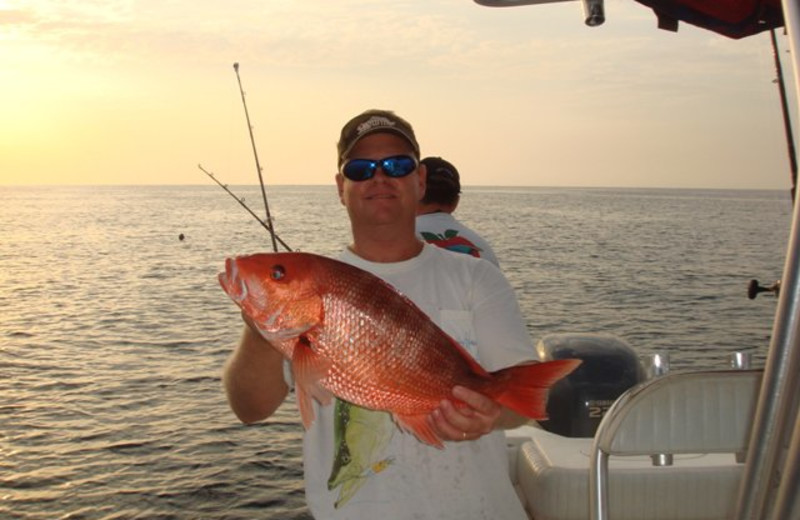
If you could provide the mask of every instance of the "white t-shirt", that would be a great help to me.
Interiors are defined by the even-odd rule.
[[[304,465],[307,503],[316,519],[457,520],[477,519],[518,520],[526,518],[509,477],[504,433],[498,430],[473,442],[445,442],[445,448],[441,450],[423,443],[411,434],[402,432],[392,421],[388,413],[368,410],[334,399],[335,404],[323,407],[314,401],[316,418],[304,437]],[[458,341],[490,372],[537,358],[526,329],[513,290],[499,270],[488,262],[426,244],[419,256],[407,261],[387,264],[367,262],[348,250],[339,259],[382,277],[411,299],[441,327]]]
[[[479,257],[488,260],[499,267],[499,262],[489,243],[480,235],[456,219],[452,214],[443,211],[416,216],[416,231],[425,241],[446,249]]]

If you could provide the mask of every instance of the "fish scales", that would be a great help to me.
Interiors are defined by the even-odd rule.
[[[446,371],[461,368],[461,378],[454,373],[451,377],[459,380],[470,374],[467,365],[451,355],[452,347],[428,318],[414,306],[388,304],[396,294],[394,290],[351,269],[331,270],[330,280],[325,283],[331,287],[331,293],[323,301],[326,326],[308,335],[317,346],[320,352],[332,360],[331,370],[324,383],[335,394],[347,400],[374,409],[391,409],[403,413],[418,413],[420,406],[435,407],[452,387],[437,379],[418,377],[433,370]]]

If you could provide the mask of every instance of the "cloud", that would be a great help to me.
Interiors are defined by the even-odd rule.
[[[31,24],[35,21],[35,17],[33,13],[28,10],[22,9],[4,9],[0,8],[0,27],[4,27],[5,30],[11,30],[16,27],[23,26],[27,26]]]
[[[571,78],[576,85],[588,84],[599,78],[631,82],[643,76],[629,71],[645,71],[648,78],[662,77],[668,86],[675,69],[664,65],[699,42],[689,26],[678,37],[655,30],[648,10],[628,6],[620,13],[609,12],[607,26],[588,30],[581,21],[577,2],[501,10],[481,7],[464,0],[433,2],[346,0],[310,0],[302,1],[236,0],[221,2],[71,0],[67,1],[34,0],[24,9],[4,12],[2,23],[24,33],[26,38],[57,47],[61,55],[86,59],[95,54],[107,59],[187,65],[229,61],[232,57],[262,66],[313,71],[322,74],[364,70],[378,75],[409,69],[434,77],[459,77],[482,82],[534,84]],[[693,58],[683,60],[682,66],[687,74],[699,69],[706,75],[713,74],[728,51],[720,44],[716,53],[701,63]],[[619,24],[638,22],[633,31],[620,30]],[[654,42],[664,40],[656,56],[651,54]],[[606,10],[619,9],[623,5],[612,1]]]

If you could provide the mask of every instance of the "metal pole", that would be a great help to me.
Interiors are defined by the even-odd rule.
[[[795,422],[794,431],[784,473],[780,482],[777,500],[773,509],[773,518],[777,520],[794,519],[800,518],[800,425],[799,416]]]
[[[609,504],[609,474],[608,470],[609,454],[600,449],[596,449],[593,444],[593,451],[592,458],[590,462],[590,511],[590,520],[609,520],[610,509]]]
[[[800,264],[800,205],[795,205],[779,300],[770,348],[749,443],[748,455],[739,490],[736,520],[762,520],[770,517],[767,512],[774,502],[781,471],[783,454],[797,415],[798,371],[800,367],[800,323],[798,319],[800,296],[800,285],[798,281],[798,268]],[[800,73],[798,31],[800,27],[800,0],[786,0],[783,4],[784,18],[790,43],[791,54],[794,61],[793,71],[796,87]]]

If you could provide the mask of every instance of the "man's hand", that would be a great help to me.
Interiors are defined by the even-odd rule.
[[[461,386],[455,386],[452,393],[453,397],[467,405],[456,405],[452,400],[443,400],[439,407],[432,412],[428,418],[429,424],[442,439],[454,441],[474,440],[498,428],[500,421],[504,414],[504,407],[482,394]]]

